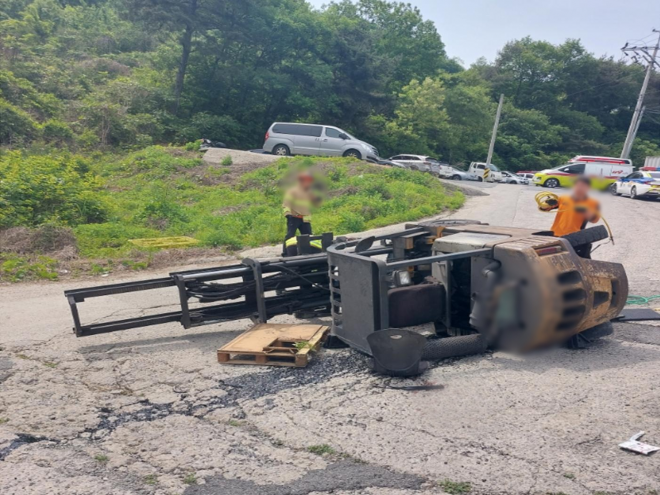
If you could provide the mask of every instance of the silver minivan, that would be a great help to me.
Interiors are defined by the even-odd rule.
[[[265,136],[265,141],[263,147],[264,151],[278,156],[297,155],[309,155],[354,157],[360,159],[378,159],[378,151],[374,146],[353,137],[338,127],[312,124],[290,123],[276,122],[270,127]]]

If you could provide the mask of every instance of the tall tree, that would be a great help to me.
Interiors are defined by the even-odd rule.
[[[224,0],[128,0],[131,11],[146,29],[170,32],[176,37],[180,50],[174,83],[174,113],[178,112],[184,87],[190,57],[193,47],[193,39],[195,35],[213,26],[223,14],[225,4]]]

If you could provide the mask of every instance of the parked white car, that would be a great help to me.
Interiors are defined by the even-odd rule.
[[[448,166],[443,177],[443,178],[451,180],[459,180],[478,181],[478,177],[475,175],[458,169],[454,167]]]
[[[534,173],[524,172],[519,172],[516,174],[519,178],[520,177],[527,180],[527,184],[529,184],[533,182],[534,177]]]
[[[502,179],[502,183],[513,184],[519,184],[526,185],[530,182],[526,179],[518,176],[507,171],[501,171]]]
[[[417,155],[401,154],[389,158],[390,161],[400,164],[411,170],[415,170],[425,172],[432,172],[431,166],[432,162],[439,163],[439,162],[431,157],[422,155]]]

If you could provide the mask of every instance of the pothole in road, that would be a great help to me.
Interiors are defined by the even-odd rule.
[[[419,490],[427,480],[418,476],[411,474],[393,472],[383,467],[366,464],[359,464],[348,461],[341,461],[328,465],[325,469],[313,470],[308,472],[301,478],[287,484],[259,485],[250,480],[229,479],[219,476],[208,478],[203,485],[190,486],[184,491],[184,495],[305,495],[311,493],[332,493],[336,491],[345,491],[350,492],[370,488],[381,488]]]
[[[289,390],[324,382],[335,376],[350,374],[356,376],[368,374],[367,357],[349,350],[344,350],[320,355],[305,368],[277,368],[257,371],[222,381],[217,387],[226,393],[220,397],[187,401],[184,395],[183,403],[167,404],[154,404],[147,400],[140,402],[144,407],[135,411],[121,413],[108,408],[100,408],[100,420],[96,427],[85,430],[94,439],[103,437],[123,424],[134,422],[146,422],[161,419],[173,414],[203,417],[208,413],[217,409],[235,406],[241,401],[258,399],[265,396],[272,395],[284,390]]]
[[[43,437],[39,437],[28,434],[18,433],[15,439],[11,441],[7,447],[0,449],[0,461],[4,461],[7,456],[17,449],[24,445],[29,444],[45,441],[52,441],[56,442],[56,440],[51,440],[47,438]]]

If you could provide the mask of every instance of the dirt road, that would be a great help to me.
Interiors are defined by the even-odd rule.
[[[642,429],[648,432],[644,440],[660,445],[660,327],[617,324],[614,335],[581,352],[558,349],[522,358],[500,353],[441,363],[421,378],[445,386],[443,390],[416,393],[387,389],[388,380],[367,372],[364,357],[348,350],[322,352],[309,368],[300,370],[219,366],[214,351],[249,326],[247,320],[184,331],[175,324],[78,339],[70,331],[70,316],[62,291],[81,283],[19,285],[0,288],[0,494],[171,494],[276,495],[318,493],[388,495],[452,493],[495,494],[645,494],[660,489],[660,456],[643,457],[621,451],[616,445]],[[651,252],[660,242],[660,204],[603,196],[603,212],[614,230],[617,244],[600,247],[594,257],[625,263],[634,295],[660,294],[660,272]],[[545,227],[553,218],[537,211],[533,202],[534,188],[499,185],[483,190],[490,195],[471,197],[456,217],[478,219],[501,225]],[[135,315],[135,307],[161,311],[175,301],[170,292],[119,296],[82,305],[85,320]]]

